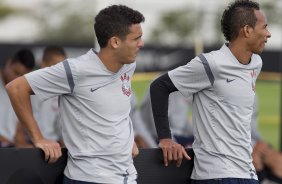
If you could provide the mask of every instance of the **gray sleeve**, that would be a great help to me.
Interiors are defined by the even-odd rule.
[[[195,57],[195,58],[186,64],[168,72],[168,74],[173,83],[176,87],[182,94],[184,96],[187,98],[193,94],[203,89],[208,88],[213,85],[213,81],[212,81],[211,77],[213,77],[212,66],[212,62],[210,61],[207,63],[203,61],[201,61],[199,57]]]
[[[49,67],[32,72],[25,75],[25,77],[27,80],[33,91],[41,100],[45,100],[50,98],[56,96],[63,94],[67,94],[72,92],[72,86],[70,85],[69,76],[70,76],[69,72],[72,71],[71,76],[72,76],[73,84],[75,79],[74,75],[75,71],[73,66],[69,65],[69,71],[67,71],[63,63],[65,62],[61,62],[56,65],[51,67]]]

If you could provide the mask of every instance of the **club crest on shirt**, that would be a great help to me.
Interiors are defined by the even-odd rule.
[[[252,81],[252,89],[255,93],[256,89],[255,83],[256,77],[256,73],[254,69],[251,73]]]
[[[130,78],[125,72],[123,76],[122,74],[120,78],[122,82],[122,91],[124,95],[129,96],[131,95],[131,89]]]

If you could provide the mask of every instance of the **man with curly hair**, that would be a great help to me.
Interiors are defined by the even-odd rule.
[[[179,91],[187,98],[193,94],[192,115],[193,113],[193,132],[195,139],[193,145],[193,150],[195,154],[194,167],[191,177],[193,184],[258,184],[258,178],[252,161],[251,130],[251,119],[253,112],[253,106],[255,98],[255,82],[261,70],[262,64],[262,60],[259,55],[263,50],[268,39],[271,35],[267,28],[266,18],[260,8],[258,3],[247,0],[238,0],[231,3],[224,11],[221,21],[221,28],[227,42],[218,50],[207,53],[201,54],[193,59],[185,65],[172,70],[156,79],[151,85],[151,94],[152,108],[159,140],[159,146],[163,150],[164,164],[167,165],[171,161],[176,161],[177,165],[180,165],[183,158],[190,159],[183,147],[172,140],[167,113],[168,105],[168,97],[171,92],[175,91]]]
[[[61,155],[61,151],[60,146],[57,142],[48,140],[43,137],[32,114],[29,95],[35,94],[42,100],[52,98],[50,97],[59,96],[59,102],[60,122],[62,126],[62,134],[65,145],[68,150],[68,159],[66,167],[64,171],[64,184],[85,183],[100,183],[115,184],[122,183],[135,184],[137,176],[132,157],[138,153],[137,147],[134,143],[134,135],[130,116],[131,80],[136,66],[135,62],[139,49],[143,47],[142,32],[141,23],[145,20],[143,15],[139,12],[123,5],[112,5],[100,11],[95,18],[94,28],[99,45],[101,49],[97,52],[92,48],[85,54],[76,58],[70,58],[51,67],[41,69],[19,78],[6,86],[7,90],[16,113],[19,119],[27,128],[35,146],[43,150],[45,154],[45,160],[53,164]]]

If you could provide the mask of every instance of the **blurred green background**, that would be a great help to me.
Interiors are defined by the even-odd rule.
[[[280,81],[258,80],[256,85],[256,89],[259,100],[259,130],[263,139],[270,144],[277,150],[279,150],[280,130],[280,118],[279,120],[280,114]],[[132,86],[135,93],[138,99],[139,105],[148,88],[151,81],[149,78],[144,80],[133,80]]]
[[[277,150],[279,149],[280,137],[280,101],[281,103],[280,97],[281,99],[280,92],[280,81],[258,81],[257,84],[257,92],[259,99],[259,129],[263,139],[269,143]]]

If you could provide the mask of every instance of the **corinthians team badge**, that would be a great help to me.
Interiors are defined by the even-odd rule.
[[[131,95],[131,90],[130,77],[125,73],[124,75],[120,77],[120,78],[122,82],[122,90],[124,95],[129,96]]]

